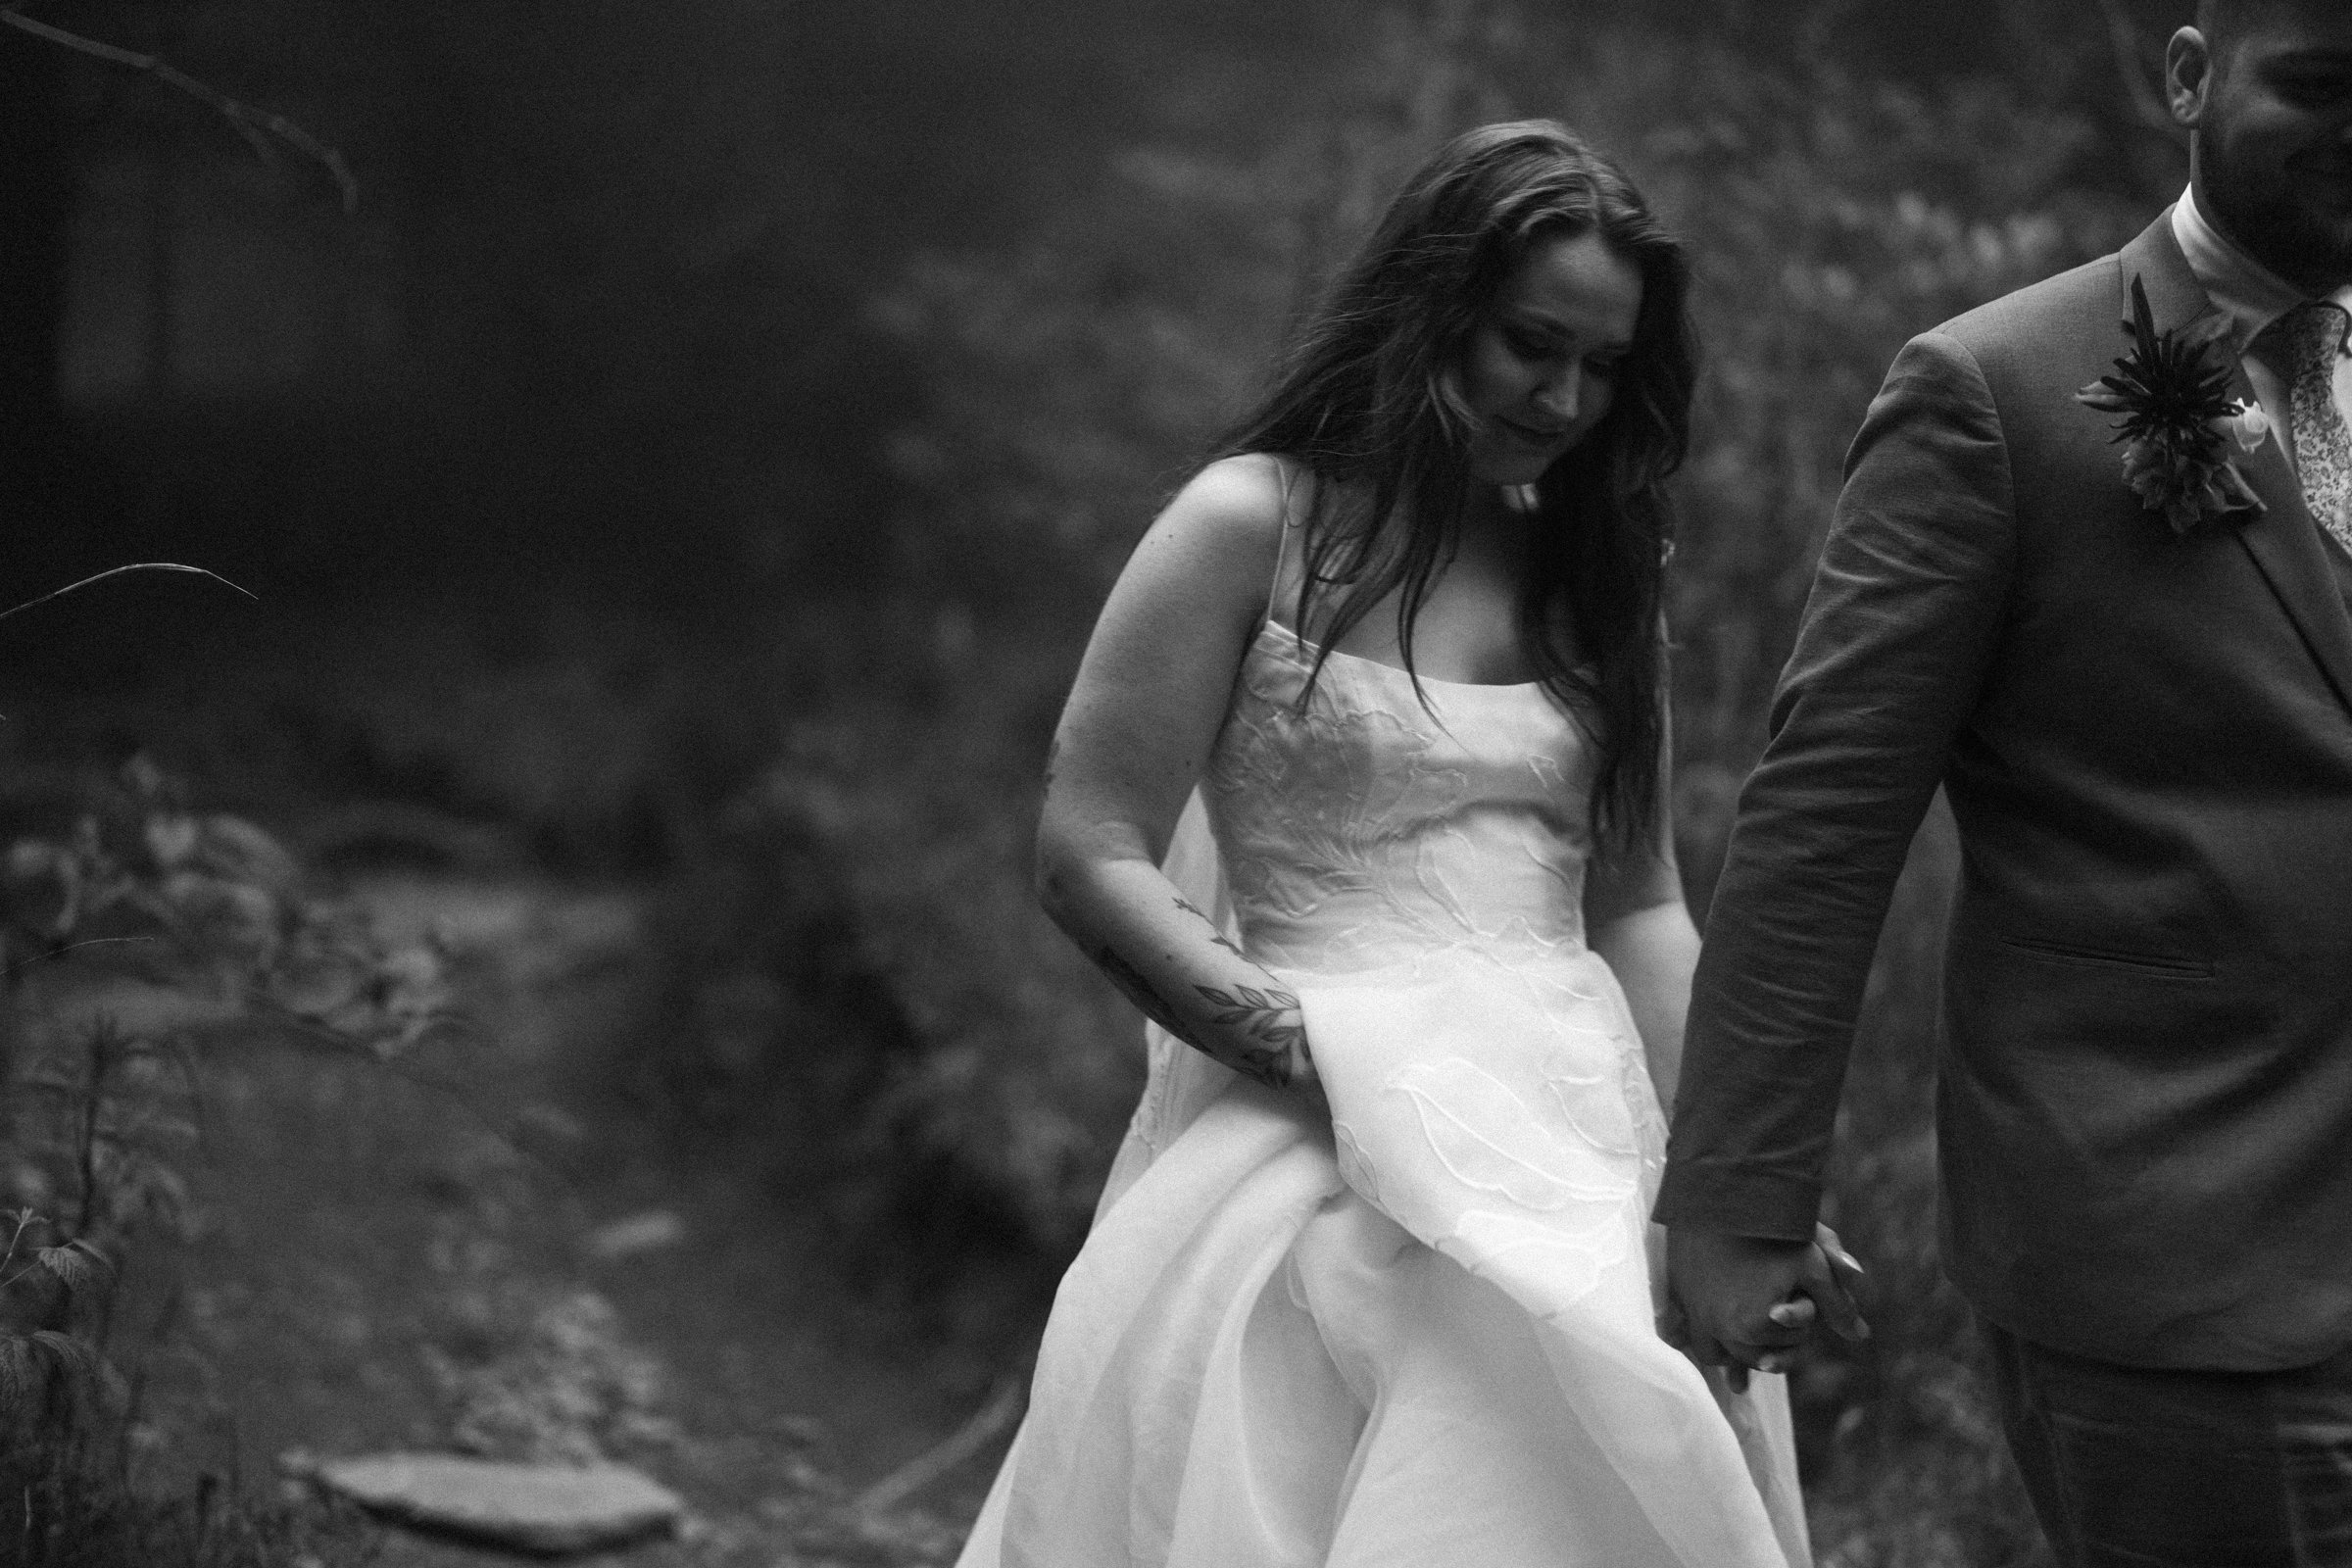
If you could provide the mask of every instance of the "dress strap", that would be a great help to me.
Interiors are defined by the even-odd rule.
[[[1295,474],[1290,463],[1281,457],[1274,457],[1281,479],[1281,526],[1260,625],[1261,634],[1266,625],[1275,623],[1275,610],[1289,558],[1293,526],[1291,500]]]

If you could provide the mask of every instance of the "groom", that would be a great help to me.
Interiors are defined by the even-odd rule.
[[[1857,1007],[1891,886],[1934,790],[1946,789],[1965,852],[1946,962],[1938,1105],[1943,1264],[1984,1320],[2011,1445],[2046,1532],[2068,1564],[2352,1564],[2352,431],[2346,306],[2352,306],[2352,0],[2205,0],[2167,53],[2171,112],[2194,133],[2190,191],[2123,252],[2007,297],[1914,339],[1896,360],[1859,434],[1762,760],[1745,789],[1699,967],[1659,1220],[1669,1227],[1671,1284],[1700,1360],[1783,1364],[1810,1313],[1776,1302],[1823,1291],[1810,1239]],[[2159,330],[2218,327],[2206,357],[2235,402],[2256,408],[2216,444],[2244,485],[2167,464],[2109,441],[2120,413],[2084,407],[2076,392],[2114,367],[2137,280]]]

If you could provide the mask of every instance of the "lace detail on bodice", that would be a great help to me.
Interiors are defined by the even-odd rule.
[[[1313,662],[1292,632],[1268,620],[1248,652],[1202,785],[1248,952],[1272,967],[1337,973],[1396,964],[1439,950],[1472,947],[1509,961],[1584,949],[1582,903],[1594,752],[1584,722],[1538,685],[1478,685],[1423,680],[1432,708],[1422,709],[1403,670],[1335,652],[1299,707]]]

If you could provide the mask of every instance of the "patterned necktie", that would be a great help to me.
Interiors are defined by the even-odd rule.
[[[2346,334],[2347,311],[2331,303],[2314,301],[2298,306],[2278,323],[2291,351],[2291,427],[2296,465],[2309,511],[2341,545],[2352,552],[2352,435],[2334,398],[2335,368]]]

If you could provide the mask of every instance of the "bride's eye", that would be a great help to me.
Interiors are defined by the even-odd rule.
[[[1552,351],[1553,345],[1549,335],[1523,328],[1504,328],[1503,335],[1505,345],[1519,358],[1528,360],[1544,358]]]

